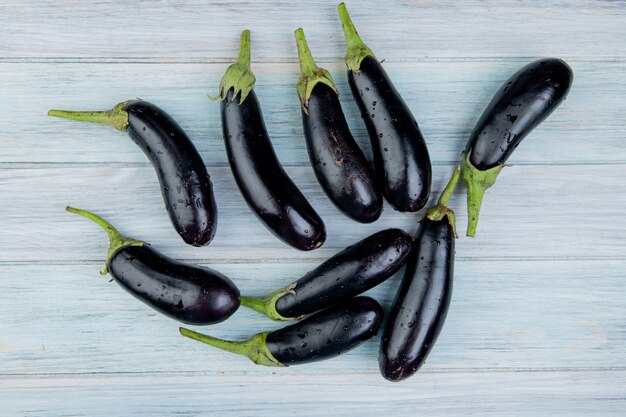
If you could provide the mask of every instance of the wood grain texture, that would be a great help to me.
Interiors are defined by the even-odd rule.
[[[117,285],[100,276],[101,262],[65,265],[45,264],[3,264],[0,268],[5,306],[0,323],[1,345],[0,376],[10,375],[153,374],[262,375],[287,374],[306,379],[310,375],[332,375],[336,369],[367,375],[378,375],[378,338],[368,342],[354,351],[338,359],[282,369],[258,367],[250,361],[180,337],[177,330],[179,323],[163,317],[134,299]],[[443,333],[424,368],[425,372],[476,372],[540,370],[625,369],[623,314],[626,310],[624,272],[626,261],[501,261],[467,260],[457,262],[452,304]],[[244,294],[262,296],[289,283],[315,266],[315,262],[262,264],[205,263],[232,278]],[[278,328],[287,324],[275,323],[243,307],[229,321],[213,326],[198,327],[199,331],[234,340],[245,338],[257,332]],[[402,275],[400,271],[396,276],[368,293],[389,309]]]
[[[250,28],[259,47],[255,56],[270,60],[294,58],[292,32],[302,25],[320,57],[339,57],[344,55],[343,37],[336,10],[337,0],[310,0],[303,8],[292,1],[282,0],[239,1],[233,0],[188,0],[119,2],[113,0],[93,2],[40,0],[26,3],[13,0],[4,1],[0,35],[3,39],[3,57],[73,57],[88,58],[97,57],[221,59],[234,56],[239,33],[242,28]],[[578,57],[608,59],[625,56],[626,6],[623,1],[591,1],[587,0],[540,2],[529,0],[482,1],[476,0],[463,1],[395,0],[377,2],[352,0],[347,3],[356,25],[367,43],[382,58],[398,60],[428,57],[507,57],[547,55],[561,55],[565,58]]]
[[[335,360],[282,369],[264,368],[178,336],[178,322],[162,317],[98,274],[107,249],[106,235],[93,224],[62,210],[69,204],[99,212],[126,234],[148,241],[167,255],[212,267],[231,277],[245,294],[260,295],[291,282],[340,249],[382,228],[400,227],[414,234],[419,215],[397,213],[387,206],[380,221],[362,226],[343,217],[323,194],[308,164],[294,84],[299,76],[292,30],[302,25],[316,59],[333,73],[353,134],[371,159],[368,138],[348,88],[342,56],[345,48],[334,1],[309,0],[305,7],[290,1],[179,0],[159,1],[7,0],[0,4],[0,379],[0,416],[194,416],[198,415],[347,416],[623,416],[626,405],[626,279],[626,182],[626,78],[626,1],[453,1],[391,0],[382,2],[350,1],[348,7],[363,38],[376,53],[420,123],[434,163],[433,199],[443,187],[476,121],[500,84],[527,61],[546,56],[564,57],[575,71],[574,85],[566,102],[526,139],[486,197],[476,239],[458,239],[453,303],[441,337],[421,373],[401,384],[389,384],[377,373],[378,338]],[[326,222],[329,236],[324,247],[306,254],[287,247],[267,232],[245,205],[228,170],[219,122],[218,104],[207,100],[236,52],[241,29],[252,29],[254,73],[268,128],[280,160]],[[154,172],[143,154],[125,135],[106,127],[47,118],[49,108],[98,109],[136,96],[154,102],[173,115],[194,140],[212,175],[219,207],[218,234],[208,248],[186,247],[168,223]],[[227,322],[198,330],[234,340],[280,325],[242,308]],[[402,272],[369,293],[389,310]],[[458,192],[451,201],[461,231],[466,225],[464,193]]]
[[[109,127],[57,119],[45,116],[50,108],[89,109],[106,109],[121,101],[137,97],[153,102],[172,114],[190,135],[208,166],[227,166],[219,117],[219,103],[208,101],[207,94],[215,94],[226,64],[32,64],[5,64],[0,67],[0,89],[5,93],[0,105],[0,112],[9,123],[0,126],[0,138],[4,150],[0,157],[0,163],[126,163],[147,164],[146,158],[126,136]],[[626,62],[572,62],[576,81],[568,99],[548,120],[534,131],[510,160],[509,164],[582,164],[625,163],[623,116],[626,112],[626,84],[613,82],[626,72]],[[385,67],[415,115],[426,139],[434,164],[456,162],[476,122],[500,84],[531,59],[511,59],[505,61],[467,62],[387,63]],[[288,166],[308,165],[308,158],[304,143],[299,103],[295,90],[299,69],[295,64],[256,64],[252,67],[257,77],[256,89],[274,146],[282,163]],[[371,155],[368,137],[348,87],[344,64],[334,63],[328,66],[341,92],[342,103],[355,136],[363,149]],[[597,124],[589,122],[590,117],[603,121],[602,137],[597,139]]]
[[[500,372],[496,373],[464,372],[448,374],[426,373],[403,384],[392,384],[381,382],[380,376],[351,373],[330,377],[323,375],[306,377],[276,375],[236,377],[207,375],[150,377],[127,375],[110,377],[104,376],[38,378],[23,377],[9,381],[0,379],[0,392],[7,393],[2,410],[12,416],[39,417],[44,413],[55,416],[82,415],[108,417],[112,414],[119,415],[148,416],[249,415],[255,414],[288,417],[295,415],[304,417],[362,415],[409,416],[492,415],[499,416],[542,417],[546,415],[589,416],[601,411],[599,415],[610,417],[621,417],[626,403],[622,389],[626,382],[626,371],[567,371],[563,372]]]
[[[325,259],[341,249],[378,230],[390,227],[401,227],[413,234],[421,215],[396,212],[387,205],[381,219],[373,224],[363,225],[352,221],[340,214],[323,193],[310,167],[291,168],[287,171],[325,221],[328,239],[322,247],[313,251],[301,252],[286,245],[272,236],[247,207],[232,178],[229,168],[211,168],[219,211],[217,234],[209,247],[197,248],[185,245],[173,229],[166,214],[156,176],[151,167],[65,167],[61,168],[7,169],[0,171],[0,185],[7,201],[17,201],[21,206],[0,205],[0,217],[5,222],[4,231],[12,239],[0,240],[0,261],[52,260],[73,261],[103,259],[109,242],[99,227],[85,219],[65,212],[64,207],[68,205],[98,212],[127,235],[144,240],[170,256],[186,259],[259,261],[289,259]],[[582,171],[579,166],[517,166],[504,169],[495,185],[485,195],[477,239],[461,238],[456,246],[460,258],[514,259],[527,258],[621,258],[626,254],[626,224],[623,220],[623,209],[626,205],[626,185],[619,180],[626,176],[626,165],[588,166]],[[443,187],[452,169],[449,165],[433,168],[433,200]],[[458,193],[450,203],[456,212],[459,231],[465,230],[466,219],[464,196]],[[606,195],[611,195],[611,204],[606,204]],[[28,207],[27,217],[21,207]]]

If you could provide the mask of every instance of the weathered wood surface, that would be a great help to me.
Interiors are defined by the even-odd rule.
[[[321,415],[398,416],[424,415],[437,417],[479,415],[542,417],[547,415],[623,417],[623,388],[626,383],[626,371],[502,372],[488,372],[425,373],[408,384],[380,384],[379,375],[335,371],[331,379],[326,375],[264,375],[121,375],[114,377],[102,375],[46,377],[20,377],[10,381],[0,380],[0,388],[7,397],[3,404],[3,413],[36,417],[43,415],[108,417],[113,413],[136,416],[155,416],[264,415],[317,417]]]
[[[3,152],[0,156],[0,164],[14,163],[125,163],[148,164],[142,152],[122,134],[109,127],[49,118],[45,115],[50,108],[89,109],[106,109],[121,101],[137,97],[156,103],[175,117],[191,136],[209,166],[227,166],[219,118],[219,103],[208,100],[207,95],[215,95],[226,64],[4,64],[0,66],[0,89],[3,93],[0,111],[7,123],[0,125]],[[626,73],[626,62],[598,62],[574,61],[575,85],[563,106],[550,117],[549,122],[539,126],[510,159],[509,164],[592,164],[625,163],[623,116],[626,112],[626,84],[614,82]],[[384,65],[418,120],[435,165],[456,161],[479,117],[495,92],[508,77],[526,63],[529,59],[513,59],[504,61],[388,63]],[[308,165],[295,86],[299,70],[296,64],[252,64],[258,81],[255,89],[262,104],[268,128],[278,155],[285,166]],[[344,63],[331,63],[326,66],[332,73],[341,93],[342,103],[355,137],[369,154],[369,140],[348,86]],[[601,119],[602,129],[597,128]]]
[[[288,172],[325,221],[329,239],[320,249],[308,252],[297,251],[273,237],[246,206],[227,167],[211,169],[219,208],[218,230],[214,241],[209,247],[195,248],[184,244],[169,223],[154,170],[150,167],[68,167],[25,168],[0,170],[0,181],[6,201],[19,202],[20,209],[11,204],[0,206],[0,217],[5,222],[4,231],[12,239],[0,240],[0,260],[37,261],[76,261],[102,259],[108,247],[106,235],[92,222],[64,211],[66,204],[98,212],[126,234],[143,239],[171,256],[195,260],[250,262],[327,258],[337,251],[378,230],[389,227],[401,227],[413,233],[421,215],[396,212],[387,204],[380,220],[368,226],[353,222],[341,214],[324,195],[310,167],[288,168]],[[568,259],[588,258],[623,259],[626,248],[626,224],[623,220],[623,210],[626,205],[626,184],[620,180],[626,176],[626,164],[577,166],[517,166],[504,169],[495,186],[487,191],[479,225],[479,238],[461,238],[457,245],[458,258],[489,259],[549,258]],[[466,227],[465,196],[459,191],[451,202],[461,233]],[[443,187],[452,170],[452,166],[435,166],[434,170],[433,201]]]
[[[354,134],[369,156],[369,144],[356,107],[352,101],[341,58],[345,50],[334,1],[312,0],[305,6],[285,1],[42,1],[4,1],[0,6],[0,315],[0,416],[270,415],[275,416],[363,415],[622,416],[626,407],[626,220],[626,78],[626,1],[396,1],[347,3],[361,34],[377,54],[418,119],[434,162],[433,198],[441,190],[475,122],[501,83],[528,60],[549,55],[565,58],[575,71],[574,86],[566,102],[523,143],[486,197],[477,238],[458,240],[453,302],[443,333],[420,375],[400,384],[385,383],[377,369],[378,340],[370,341],[340,359],[287,369],[257,368],[248,361],[181,338],[174,321],[161,317],[98,274],[107,248],[106,236],[91,222],[63,211],[67,204],[99,212],[125,233],[145,240],[168,255],[214,267],[234,279],[244,294],[260,295],[291,282],[340,249],[377,230],[397,226],[414,233],[418,216],[394,212],[389,206],[375,225],[360,225],[342,216],[323,194],[308,164],[294,84],[298,76],[292,31],[304,26],[313,54],[334,74]],[[217,103],[207,100],[236,51],[239,31],[251,28],[257,89],[277,153],[291,176],[326,221],[329,237],[323,248],[303,254],[280,243],[253,217],[236,188],[224,154]],[[220,212],[217,238],[208,248],[185,247],[168,222],[153,170],[139,149],[123,134],[106,127],[47,118],[48,108],[101,109],[134,96],[153,101],[171,113],[192,136],[212,175]],[[233,339],[280,326],[242,308],[227,322],[200,330]],[[388,309],[402,273],[370,292]],[[450,202],[462,231],[466,223],[464,193],[458,192]]]
[[[256,56],[273,62],[280,59],[294,60],[293,32],[296,27],[304,27],[319,57],[341,57],[344,52],[343,37],[336,10],[337,1],[311,0],[304,5],[287,0],[260,0],[248,1],[226,0],[188,0],[119,2],[114,0],[93,2],[40,0],[31,2],[3,1],[3,23],[0,30],[5,58],[104,58],[115,59],[170,58],[196,60],[222,59],[233,56],[241,28],[252,29],[258,46]],[[392,0],[388,1],[351,1],[347,3],[360,32],[379,57],[401,61],[419,58],[527,57],[541,55],[561,55],[568,57],[612,59],[625,56],[626,20],[626,4],[622,1],[557,1],[539,2],[531,0],[479,1]]]
[[[2,333],[5,338],[1,346],[3,376],[24,376],[73,374],[178,373],[268,375],[276,372],[306,379],[311,374],[331,376],[337,369],[355,374],[378,375],[377,360],[378,341],[373,340],[341,358],[304,366],[281,369],[254,367],[248,359],[230,355],[180,337],[177,331],[179,323],[162,317],[148,307],[136,301],[97,273],[104,266],[100,261],[70,265],[38,263],[4,264],[0,269],[5,290],[4,303],[16,307],[3,310]],[[457,262],[453,302],[445,329],[424,370],[428,372],[474,372],[509,371],[622,370],[625,362],[623,316],[624,310],[623,277],[626,261],[509,261],[468,260]],[[221,271],[237,282],[243,293],[261,296],[273,289],[280,288],[315,266],[314,262],[278,263],[205,264]],[[239,339],[264,330],[281,327],[254,312],[242,308],[227,322],[200,329],[220,337]],[[393,300],[402,272],[368,293],[388,307]]]

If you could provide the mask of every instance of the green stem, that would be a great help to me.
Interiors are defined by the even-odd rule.
[[[239,53],[237,61],[237,64],[248,68],[250,67],[251,57],[251,51],[250,30],[243,30],[240,36],[240,46]]]
[[[228,352],[245,356],[249,358],[256,364],[266,366],[286,366],[275,359],[269,350],[266,343],[268,332],[259,333],[244,341],[229,341],[202,334],[182,327],[178,329],[183,336],[209,345]]]
[[[481,207],[485,191],[494,184],[498,175],[505,165],[502,164],[492,168],[482,171],[472,165],[469,159],[471,154],[465,152],[462,157],[461,172],[461,177],[467,188],[468,223],[466,235],[471,237],[475,236]]]
[[[303,29],[299,28],[294,33],[298,50],[298,54],[301,72],[301,76],[297,83],[296,88],[304,111],[308,114],[308,102],[315,86],[319,83],[325,84],[339,94],[331,75],[327,70],[317,66],[313,58],[305,37]]]
[[[250,69],[251,53],[250,30],[244,30],[241,35],[240,42],[240,48],[238,58],[236,63],[229,66],[226,71],[220,83],[219,90],[219,95],[215,98],[221,100],[226,99],[229,90],[233,88],[233,100],[240,94],[239,104],[242,103],[253,88],[256,80],[254,75]]]
[[[453,193],[460,177],[460,168],[458,165],[454,170],[452,176],[443,191],[439,198],[438,203],[439,205],[447,207],[449,200]]]
[[[256,298],[254,297],[240,296],[240,305],[249,308],[261,314],[266,315],[267,307],[267,299]]]
[[[104,269],[100,274],[105,275],[108,273],[108,265],[111,258],[116,251],[124,247],[131,246],[142,246],[143,242],[132,239],[125,236],[118,232],[112,225],[96,214],[83,210],[67,206],[66,211],[83,216],[93,221],[104,229],[108,236],[110,241],[110,245]]]
[[[474,237],[476,233],[479,216],[482,203],[486,189],[475,183],[467,183],[468,223],[466,233],[467,237]]]
[[[427,218],[434,221],[439,221],[446,218],[451,226],[454,236],[458,238],[456,227],[455,212],[448,207],[448,202],[454,191],[460,176],[460,168],[458,165],[454,170],[452,176],[440,196],[437,205],[428,209],[426,213]]]
[[[308,46],[303,29],[299,28],[294,31],[294,34],[298,50],[298,56],[301,70],[301,74],[305,75],[309,75],[318,71],[319,69],[315,62],[313,58],[309,47]]]
[[[278,300],[286,294],[296,294],[296,282],[295,282],[285,287],[271,293],[265,298],[258,298],[241,296],[241,305],[242,305],[260,313],[275,321],[286,321],[295,319],[298,317],[283,317],[276,309],[276,304]]]
[[[368,56],[375,58],[375,56],[371,49],[362,41],[353,23],[345,5],[343,2],[338,5],[338,10],[340,19],[344,33],[347,49],[345,57],[345,61],[348,69],[354,72],[360,71],[360,65],[363,59]]]
[[[125,110],[125,108],[132,100],[119,103],[110,110],[100,111],[76,111],[58,110],[54,109],[49,111],[48,114],[50,116],[73,120],[105,124],[109,125],[121,131],[127,131],[129,115]]]

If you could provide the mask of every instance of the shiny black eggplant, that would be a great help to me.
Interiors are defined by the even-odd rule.
[[[376,233],[360,241],[338,253],[288,286],[270,294],[264,298],[241,297],[241,304],[261,313],[274,320],[286,320],[298,318],[338,303],[362,293],[378,285],[396,273],[404,263],[411,250],[412,237],[400,229],[388,229]]]
[[[270,231],[284,242],[300,250],[310,250],[320,247],[326,239],[326,231],[322,220],[283,169],[274,151],[264,123],[260,105],[253,90],[255,78],[250,69],[250,32],[246,30],[241,34],[241,47],[238,61],[227,69],[219,88],[219,98],[221,102],[221,114],[223,134],[230,166],[238,186],[247,204]]]
[[[181,327],[180,332],[184,336],[207,344],[223,350],[248,357],[256,364],[267,366],[288,366],[313,362],[335,357],[352,349],[366,340],[376,335],[381,324],[384,311],[376,301],[368,297],[355,297],[342,304],[326,309],[294,324],[275,331],[259,333],[244,341],[227,341],[192,331]]]
[[[351,20],[344,3],[338,7],[347,45],[346,62],[348,69],[348,80],[355,100],[365,122],[372,146],[377,177],[385,198],[395,209],[405,212],[416,212],[426,205],[430,192],[432,172],[430,159],[425,141],[413,115],[371,50],[361,40]]]
[[[457,168],[450,182],[439,201],[438,205],[429,209],[421,224],[411,253],[408,258],[406,271],[390,312],[389,318],[383,333],[379,358],[380,371],[385,378],[391,381],[400,381],[414,374],[422,365],[436,342],[444,323],[450,303],[452,292],[456,234],[454,214],[447,206],[447,201],[452,193],[461,171]]]
[[[172,117],[153,104],[140,100],[132,100],[118,104],[112,110],[91,112],[79,111],[49,110],[49,115],[68,119],[108,124],[121,131],[127,132],[131,138],[143,151],[148,157],[156,171],[166,209],[174,228],[186,243],[195,246],[203,246],[209,244],[215,235],[217,224],[217,209],[210,177],[200,155],[190,139]]]
[[[304,133],[309,157],[318,181],[329,198],[342,213],[356,221],[370,224],[379,218],[383,207],[382,195],[377,188],[374,175],[365,156],[352,136],[341,106],[337,89],[328,71],[316,65],[309,49],[302,29],[297,29],[295,33],[301,70],[301,77],[297,84],[297,91],[300,98]]]
[[[485,190],[493,185],[504,164],[523,139],[538,125],[544,120],[564,101],[573,81],[573,71],[564,61],[554,58],[547,58],[532,62],[519,70],[503,84],[483,113],[472,133],[462,157],[462,180],[467,185],[468,218],[467,236],[475,236],[481,204]]]
[[[165,256],[144,243],[121,235],[113,226],[97,215],[83,210],[67,207],[67,211],[84,216],[95,222],[105,230],[110,240],[110,247],[102,275],[109,273],[118,284],[135,297],[164,315],[187,324],[204,325],[219,323],[233,314],[239,306],[239,291],[232,281],[222,274],[209,268],[185,264]]]

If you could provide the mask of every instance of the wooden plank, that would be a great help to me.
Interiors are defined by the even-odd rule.
[[[308,165],[294,85],[298,76],[292,30],[303,25],[314,54],[335,76],[353,132],[369,156],[368,140],[347,86],[342,59],[344,44],[333,1],[312,0],[304,7],[285,0],[235,1],[231,0],[117,1],[82,2],[73,0],[22,2],[7,0],[0,5],[0,115],[0,187],[3,203],[0,207],[0,415],[4,416],[158,416],[216,414],[291,416],[356,415],[622,416],[626,407],[625,313],[626,223],[622,212],[626,204],[624,135],[626,48],[625,1],[444,1],[391,0],[383,3],[351,0],[348,4],[361,34],[376,53],[419,120],[435,164],[433,196],[440,191],[478,117],[502,81],[531,58],[554,55],[570,61],[575,73],[574,87],[566,103],[524,143],[487,196],[477,238],[458,240],[454,299],[443,333],[421,374],[402,384],[385,383],[377,369],[378,338],[335,360],[284,369],[258,368],[248,361],[187,340],[177,334],[178,323],[159,315],[98,275],[107,246],[104,234],[86,221],[63,212],[67,203],[102,213],[125,233],[147,240],[166,254],[213,267],[229,275],[245,294],[259,295],[292,281],[341,248],[377,230],[397,226],[414,233],[417,215],[396,213],[387,206],[383,218],[371,226],[347,221],[324,197]],[[206,101],[235,54],[240,30],[252,28],[254,68],[268,126],[281,161],[325,220],[330,236],[323,248],[306,254],[286,247],[267,232],[245,206],[227,168],[216,103]],[[211,246],[199,249],[184,246],[168,222],[153,171],[142,154],[125,136],[108,128],[54,120],[44,116],[49,107],[98,108],[135,96],[156,102],[173,115],[192,136],[212,174],[220,208],[218,235]],[[221,337],[236,339],[281,326],[242,308],[227,323],[199,329]],[[402,273],[368,293],[388,309]],[[459,192],[452,201],[461,231],[466,224],[464,194]]]
[[[7,123],[0,126],[1,163],[19,164],[38,163],[127,163],[148,164],[147,159],[126,136],[108,127],[54,119],[46,116],[48,109],[55,107],[79,109],[107,108],[120,101],[136,97],[155,102],[173,115],[189,133],[208,165],[226,166],[227,162],[222,138],[218,103],[207,100],[207,94],[214,94],[226,64],[1,64],[0,69],[0,87],[3,92],[0,111]],[[625,62],[573,62],[575,81],[570,97],[551,117],[534,131],[510,160],[511,164],[575,164],[626,163],[626,154],[623,150],[624,127],[621,121],[626,111],[626,83],[621,79],[626,67]],[[416,116],[427,140],[432,160],[437,164],[456,161],[481,113],[503,81],[529,60],[511,59],[506,61],[390,63],[384,65]],[[255,64],[258,96],[263,104],[265,118],[275,147],[283,165],[292,166],[309,164],[302,132],[299,105],[294,86],[298,76],[298,67],[292,64]],[[366,153],[371,154],[367,135],[351,96],[342,64],[328,64],[341,92],[345,111],[355,136]]]
[[[103,259],[108,245],[105,235],[95,224],[63,210],[67,204],[101,213],[125,234],[147,241],[172,257],[207,260],[236,259],[248,261],[302,259],[323,259],[375,231],[390,227],[401,227],[413,234],[421,215],[396,212],[387,206],[380,221],[367,225],[349,221],[335,209],[324,195],[309,167],[287,169],[326,223],[328,238],[324,246],[314,251],[301,252],[287,246],[271,235],[249,210],[236,187],[228,168],[211,168],[219,210],[219,223],[216,237],[209,247],[197,248],[184,245],[173,229],[167,217],[154,171],[151,167],[111,167],[90,167],[0,170],[0,185],[5,203],[0,206],[0,217],[3,221],[3,234],[11,238],[0,239],[0,261],[67,261]],[[525,258],[623,258],[626,251],[626,224],[623,220],[623,209],[626,205],[625,183],[626,165],[597,166],[515,166],[504,169],[494,187],[486,192],[477,239],[461,238],[456,249],[460,258],[514,259]],[[450,204],[457,214],[459,229],[462,233],[466,225],[464,196],[460,189]],[[439,193],[451,172],[451,166],[438,166],[434,168],[433,198]]]
[[[250,361],[183,338],[177,334],[178,323],[160,315],[99,275],[100,263],[61,265],[40,263],[12,264],[0,264],[3,307],[0,317],[0,378],[27,375],[117,373],[177,374],[187,373],[271,376],[275,371],[282,375],[292,374],[305,381],[310,375],[327,375],[350,373],[369,376],[378,374],[378,337],[339,359],[279,370],[255,366]],[[464,371],[622,369],[626,359],[623,347],[626,282],[622,279],[626,261],[523,261],[457,261],[452,305],[443,332],[424,369],[426,373]],[[314,262],[282,263],[207,264],[231,277],[244,294],[261,296],[290,282],[315,266]],[[257,332],[282,327],[258,314],[243,308],[225,322],[214,326],[200,327],[199,331],[234,340],[245,338]],[[389,309],[401,277],[401,273],[368,293]]]
[[[588,371],[584,372],[526,372],[429,374],[398,384],[385,383],[378,375],[340,374],[306,377],[278,375],[236,377],[220,376],[167,376],[163,377],[122,375],[113,377],[0,379],[0,395],[4,395],[3,412],[4,416],[52,416],[85,415],[94,416],[128,415],[137,416],[256,415],[318,417],[321,413],[325,415],[394,416],[422,415],[435,416],[508,416],[541,417],[549,415],[622,417],[626,402],[623,388],[626,384],[626,371]]]
[[[3,2],[0,24],[0,35],[3,39],[3,57],[39,58],[44,57],[164,57],[210,59],[234,56],[239,34],[243,28],[252,28],[255,45],[255,57],[294,58],[295,51],[292,33],[295,28],[304,26],[318,56],[339,57],[344,55],[344,42],[336,10],[337,0],[310,0],[304,8],[291,1],[264,0],[242,2],[231,0],[195,0],[160,2],[148,1],[127,2],[109,1],[90,2],[72,1],[52,1],[24,2],[12,0]],[[371,2],[352,0],[348,5],[361,34],[381,58],[400,60],[428,57],[496,57],[558,55],[569,57],[613,58],[626,56],[624,15],[626,7],[622,1],[591,1],[545,2],[508,0],[495,2],[464,1],[462,5],[453,0],[437,1],[398,0],[383,2]]]

